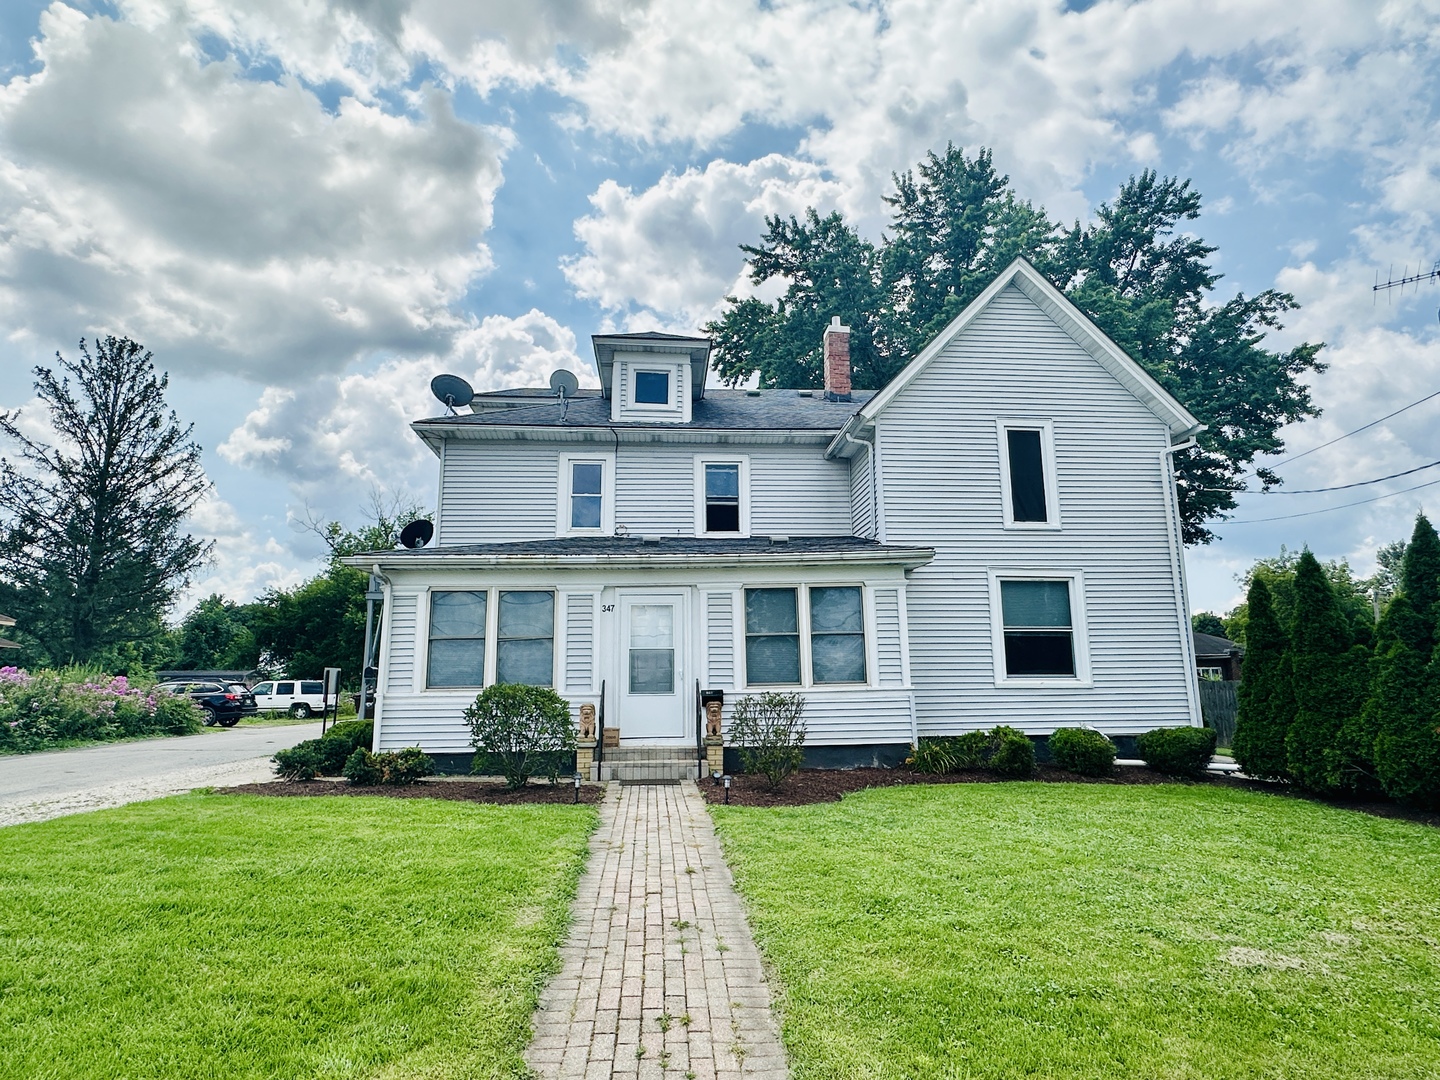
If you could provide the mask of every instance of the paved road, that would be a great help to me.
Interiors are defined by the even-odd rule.
[[[268,759],[277,750],[320,735],[320,723],[270,727],[241,727],[208,731],[203,734],[0,757],[0,825],[36,820],[184,791],[197,786],[250,782],[271,776]]]

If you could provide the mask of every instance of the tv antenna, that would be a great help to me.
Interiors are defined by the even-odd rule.
[[[474,394],[471,385],[461,377],[450,374],[441,374],[433,378],[430,385],[433,395],[446,406],[450,413],[454,414],[457,406],[470,404]]]
[[[1403,292],[1405,287],[1412,284],[1418,286],[1423,283],[1430,281],[1440,280],[1440,261],[1436,261],[1428,271],[1417,270],[1414,274],[1409,273],[1408,263],[1401,277],[1397,279],[1393,275],[1393,263],[1384,283],[1379,282],[1377,269],[1375,283],[1372,289],[1372,293],[1377,294],[1398,288]]]

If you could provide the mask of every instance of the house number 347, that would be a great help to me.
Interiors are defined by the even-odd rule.
[[[601,606],[600,612],[605,613],[613,612],[615,605],[613,604],[606,604]]]

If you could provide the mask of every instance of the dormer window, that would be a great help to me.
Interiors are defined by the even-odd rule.
[[[650,405],[669,406],[671,402],[670,390],[671,378],[669,372],[640,370],[635,373],[635,404],[640,405]]]

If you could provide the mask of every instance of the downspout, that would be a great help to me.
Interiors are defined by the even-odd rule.
[[[377,657],[379,670],[376,682],[375,712],[373,719],[372,753],[379,753],[384,699],[388,687],[389,665],[389,653],[391,641],[392,581],[380,571],[380,564],[372,565],[372,574],[381,581],[383,595],[378,646],[383,641],[382,657]],[[364,674],[362,668],[362,704],[364,693]]]
[[[1185,684],[1192,726],[1203,727],[1203,717],[1199,702],[1198,677],[1189,613],[1188,591],[1183,568],[1183,543],[1180,536],[1181,523],[1172,454],[1196,446],[1196,440],[1193,436],[1182,443],[1165,447],[1160,454],[1160,463],[1167,494],[1167,538],[1172,567],[1172,581],[1176,596],[1180,626],[1182,653],[1186,676]]]

